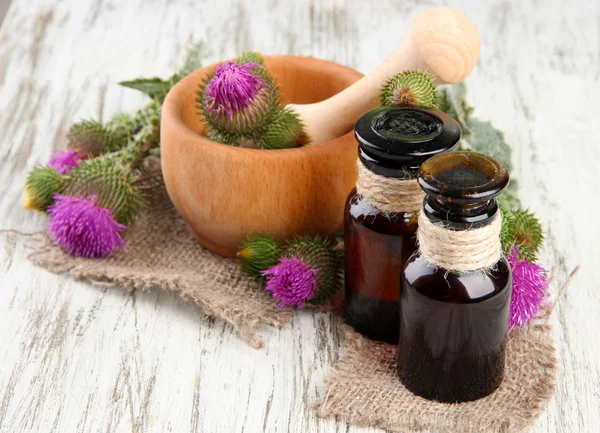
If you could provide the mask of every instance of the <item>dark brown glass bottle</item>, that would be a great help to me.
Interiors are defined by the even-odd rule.
[[[364,335],[372,339],[393,343],[398,342],[398,329],[399,311],[398,307],[400,273],[405,262],[415,249],[415,237],[418,215],[417,211],[386,213],[381,211],[355,190],[349,196],[345,211],[345,321]],[[436,110],[404,107],[382,107],[364,114],[355,125],[355,135],[359,144],[359,160],[371,172],[388,178],[403,179],[416,179],[420,164],[431,156],[454,149],[461,136],[460,126],[450,116]]]
[[[459,402],[475,400],[493,392],[502,383],[505,361],[505,348],[512,283],[511,270],[504,256],[485,272],[481,269],[460,273],[434,266],[425,259],[420,251],[416,251],[406,263],[402,279],[399,346],[398,351],[398,372],[401,380],[408,389],[419,396],[444,402]],[[483,227],[497,217],[498,207],[495,198],[508,186],[509,176],[504,166],[491,158],[471,152],[457,152],[430,159],[421,168],[419,183],[426,193],[422,216],[433,222],[443,222],[445,226],[454,230]]]

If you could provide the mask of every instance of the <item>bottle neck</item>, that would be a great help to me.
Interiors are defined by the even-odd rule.
[[[423,202],[424,194],[417,181],[414,177],[406,176],[401,178],[397,177],[390,177],[378,174],[366,166],[360,158],[357,163],[358,167],[358,176],[356,184],[356,191],[383,214],[386,215],[404,212],[417,212],[422,208]]]
[[[496,266],[502,255],[500,236],[501,230],[501,215],[497,212],[488,223],[478,226],[472,225],[468,228],[456,228],[453,223],[446,221],[440,224],[421,212],[419,219],[419,225],[417,231],[417,239],[420,253],[429,263],[435,267],[462,274],[477,270],[487,272]]]
[[[451,201],[429,195],[426,195],[423,205],[423,213],[429,220],[435,223],[442,223],[452,229],[457,230],[466,230],[484,227],[490,224],[498,212],[498,205],[496,199],[481,202],[469,203],[468,204],[462,203],[458,204]]]

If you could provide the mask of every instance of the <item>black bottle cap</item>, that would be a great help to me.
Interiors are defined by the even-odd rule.
[[[424,203],[425,214],[432,220],[447,221],[454,227],[461,229],[484,225],[490,222],[498,208],[495,198],[505,190],[509,183],[509,174],[505,166],[498,161],[488,156],[474,152],[466,152],[462,151],[435,156],[421,165],[418,180],[421,187],[427,194]]]
[[[416,107],[380,107],[364,114],[357,122],[355,126],[355,136],[359,144],[359,156],[362,162],[373,172],[389,177],[404,177],[408,174],[416,177],[420,164],[435,155],[452,150],[456,147],[461,137],[461,129],[457,122],[450,116],[438,110]]]

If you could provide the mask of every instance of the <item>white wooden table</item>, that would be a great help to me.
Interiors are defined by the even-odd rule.
[[[166,291],[129,294],[120,289],[101,289],[38,269],[27,260],[23,237],[2,233],[0,241],[0,432],[310,432],[367,431],[332,419],[318,419],[310,406],[323,396],[323,378],[343,348],[339,319],[322,314],[295,314],[292,323],[280,331],[266,328],[266,348],[257,351],[244,344],[227,324],[206,318],[197,307]],[[258,1],[13,0],[0,33],[0,227],[32,232],[45,228],[45,217],[21,210],[21,190],[27,171],[64,145],[64,134],[72,122],[82,118],[105,118],[121,110],[133,111],[147,102],[140,95],[112,84],[139,76],[169,76],[187,41],[203,39],[211,46],[206,63],[236,55],[246,48],[276,54],[289,53],[327,58],[368,72],[397,44],[415,13],[437,2],[423,1]],[[600,187],[600,1],[495,1],[464,0],[452,2],[476,23],[482,38],[482,56],[478,67],[468,79],[469,96],[480,118],[493,120],[513,145],[522,201],[540,215],[547,230],[547,244],[541,260],[549,267],[557,266],[556,280],[561,282],[578,263],[583,267],[553,315],[560,367],[557,394],[531,431],[538,432],[596,432],[600,426],[600,356],[598,340],[600,318],[600,240],[598,194]]]

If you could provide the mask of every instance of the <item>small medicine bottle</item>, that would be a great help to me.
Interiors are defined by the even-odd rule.
[[[417,236],[419,248],[406,262],[402,278],[399,345],[397,367],[400,379],[409,390],[424,398],[445,402],[460,402],[476,400],[493,392],[503,380],[505,360],[505,350],[512,285],[511,268],[502,253],[500,242],[501,218],[496,198],[509,184],[508,171],[501,163],[487,156],[472,152],[453,152],[430,159],[421,166],[418,182],[426,194],[419,220]]]
[[[420,165],[430,157],[454,149],[461,137],[461,131],[457,122],[447,114],[436,110],[412,107],[381,107],[368,112],[359,119],[355,126],[355,136],[358,142],[358,178],[356,187],[349,196],[345,210],[345,321],[361,333],[374,340],[396,343],[398,339],[400,273],[406,260],[415,249],[415,233],[424,195],[416,180]]]

